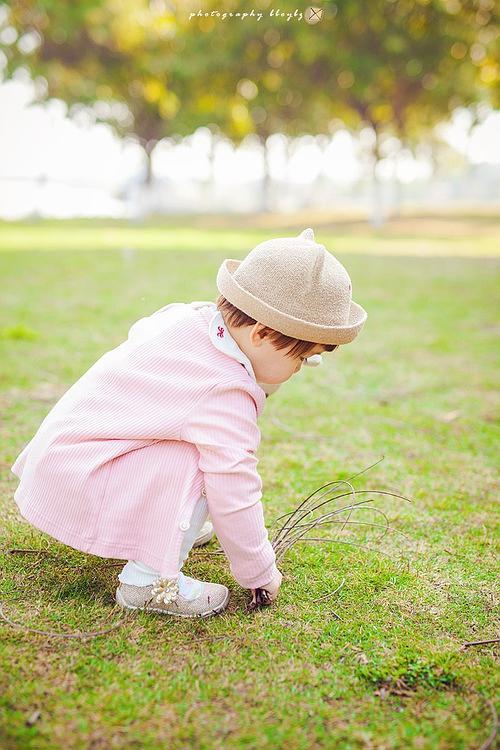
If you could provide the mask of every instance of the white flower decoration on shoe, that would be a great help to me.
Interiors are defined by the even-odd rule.
[[[166,604],[176,600],[179,592],[179,588],[177,579],[162,578],[158,578],[155,582],[152,589],[152,595],[156,597],[156,602],[161,603],[162,602]]]

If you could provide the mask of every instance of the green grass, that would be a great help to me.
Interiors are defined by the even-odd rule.
[[[0,597],[10,617],[34,628],[68,630],[101,628],[121,615],[112,605],[117,568],[57,543],[19,519],[12,497],[17,481],[9,467],[58,397],[103,353],[123,340],[132,322],[169,302],[216,298],[215,273],[223,257],[240,257],[259,240],[309,226],[350,270],[355,298],[370,314],[358,340],[325,357],[322,367],[303,370],[267,401],[261,420],[260,468],[268,524],[324,482],[345,477],[386,456],[370,473],[355,482],[356,488],[384,488],[411,496],[413,504],[379,499],[375,504],[387,510],[392,524],[412,537],[404,550],[408,563],[400,562],[401,545],[393,534],[383,548],[393,559],[345,545],[296,546],[282,564],[285,581],[275,606],[256,613],[247,610],[248,594],[231,579],[226,559],[206,554],[218,544],[192,551],[187,573],[229,585],[232,595],[227,613],[207,620],[178,622],[140,612],[114,633],[89,641],[49,639],[0,624],[0,746],[7,749],[108,748],[287,748],[479,749],[492,727],[491,703],[497,686],[493,645],[462,650],[462,642],[497,637],[495,618],[495,531],[493,501],[497,478],[498,384],[498,227],[490,217],[404,218],[375,233],[355,222],[304,221],[298,227],[277,219],[275,228],[235,220],[193,218],[132,227],[120,222],[73,222],[0,225],[2,308],[0,324],[1,404],[0,547],[44,547],[59,557],[2,555]],[[334,589],[345,578],[345,585],[332,598],[312,601]]]

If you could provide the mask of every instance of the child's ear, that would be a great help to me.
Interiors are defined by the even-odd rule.
[[[268,329],[261,324],[257,322],[252,327],[250,334],[250,340],[252,344],[258,346],[265,337],[267,335]]]

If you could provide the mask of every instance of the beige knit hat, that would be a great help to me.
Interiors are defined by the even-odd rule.
[[[351,298],[352,287],[350,278],[344,266],[322,245],[315,242],[313,229],[307,228],[296,237],[271,239],[260,243],[241,261],[230,259],[224,260],[217,274],[217,289],[233,305],[262,324],[291,337],[322,344],[347,344],[356,338],[367,318],[367,312]]]

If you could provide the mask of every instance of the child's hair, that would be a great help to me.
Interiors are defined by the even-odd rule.
[[[306,355],[318,345],[314,342],[302,340],[287,336],[271,328],[265,327],[260,332],[261,337],[268,336],[276,349],[284,349],[291,346],[291,349],[285,353],[287,357],[291,358]],[[224,315],[226,322],[235,327],[240,327],[254,325],[257,321],[252,318],[229,302],[224,296],[219,295],[216,302],[217,307]],[[336,344],[323,344],[324,351],[330,352],[336,349],[340,345]]]

